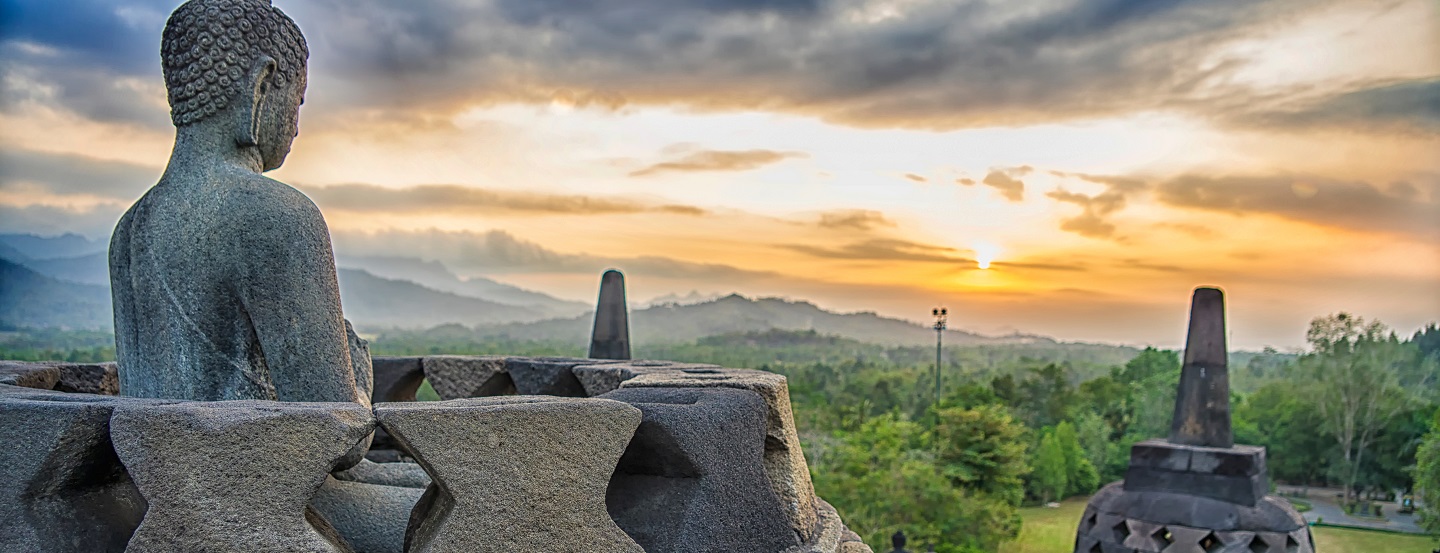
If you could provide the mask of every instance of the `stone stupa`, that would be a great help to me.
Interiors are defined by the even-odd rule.
[[[1223,292],[1216,288],[1201,287],[1194,290],[1183,366],[1169,438],[1144,441],[1133,446],[1125,480],[1107,485],[1092,497],[1079,523],[1074,551],[1078,553],[1311,553],[1315,551],[1306,521],[1287,501],[1269,495],[1264,447],[1234,445],[1231,427]]]

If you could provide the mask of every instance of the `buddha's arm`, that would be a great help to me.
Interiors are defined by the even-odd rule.
[[[336,401],[368,403],[357,391],[341,307],[333,254],[327,227],[317,208],[297,192],[290,191],[295,197],[285,198],[278,209],[273,205],[256,206],[247,217],[241,240],[241,294],[260,343],[278,399],[282,401]]]

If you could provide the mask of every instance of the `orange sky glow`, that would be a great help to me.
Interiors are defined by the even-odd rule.
[[[811,14],[717,15],[716,45],[767,24],[808,32],[775,48],[811,60],[790,72],[769,69],[775,59],[711,53],[697,70],[679,53],[634,66],[602,57],[571,67],[556,52],[577,38],[537,31],[501,55],[492,45],[515,28],[500,26],[455,30],[456,59],[514,55],[497,61],[436,63],[424,73],[383,73],[350,58],[346,47],[367,13],[332,2],[274,1],[294,18],[311,40],[310,83],[299,137],[285,166],[269,175],[307,193],[325,213],[339,255],[406,255],[441,261],[461,275],[481,275],[569,299],[593,301],[601,269],[624,269],[632,301],[692,291],[806,299],[833,311],[869,311],[924,322],[933,306],[948,306],[951,327],[991,334],[1019,331],[1074,341],[1179,346],[1192,287],[1217,284],[1228,292],[1232,348],[1300,348],[1309,319],[1343,310],[1384,321],[1405,335],[1440,317],[1440,4],[1428,0],[1283,3],[1255,10],[1254,19],[1195,30],[1158,15],[1096,31],[1098,38],[1060,37],[1032,47],[1062,61],[986,75],[989,61],[941,80],[944,69],[848,89],[834,83],[847,74],[810,47],[833,41],[837,56],[850,43],[918,18],[911,10],[942,9],[923,2],[842,1]],[[0,114],[0,232],[108,234],[116,219],[162,171],[173,139],[158,64],[127,71],[74,54],[83,47],[10,29],[0,43],[6,99]],[[134,0],[127,27],[158,51],[159,28],[174,3]],[[1014,29],[1024,14],[983,2],[966,21],[985,30]],[[100,112],[66,87],[93,86],[126,109]],[[1124,64],[1095,53],[1092,73],[1056,76],[1072,58],[1080,65],[1102,47],[1124,52]],[[906,58],[930,46],[898,46],[879,68],[945,61]],[[980,41],[961,50],[980,59],[989,45]],[[395,57],[407,51],[404,41],[385,43]],[[648,47],[643,34],[626,48]]]

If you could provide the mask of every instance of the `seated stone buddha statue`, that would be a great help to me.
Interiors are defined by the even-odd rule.
[[[174,11],[164,30],[161,55],[172,120],[177,129],[173,151],[162,177],[120,220],[112,236],[109,257],[121,394],[126,396],[202,400],[247,399],[368,403],[372,377],[368,350],[343,318],[329,230],[318,208],[300,191],[262,175],[282,165],[298,132],[298,114],[306,89],[308,46],[295,23],[267,0],[191,0]]]

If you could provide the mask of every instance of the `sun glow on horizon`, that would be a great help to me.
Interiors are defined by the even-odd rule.
[[[986,270],[990,268],[991,264],[1003,249],[1000,246],[992,242],[984,240],[978,240],[972,243],[972,248],[975,254],[975,260],[979,269]]]

